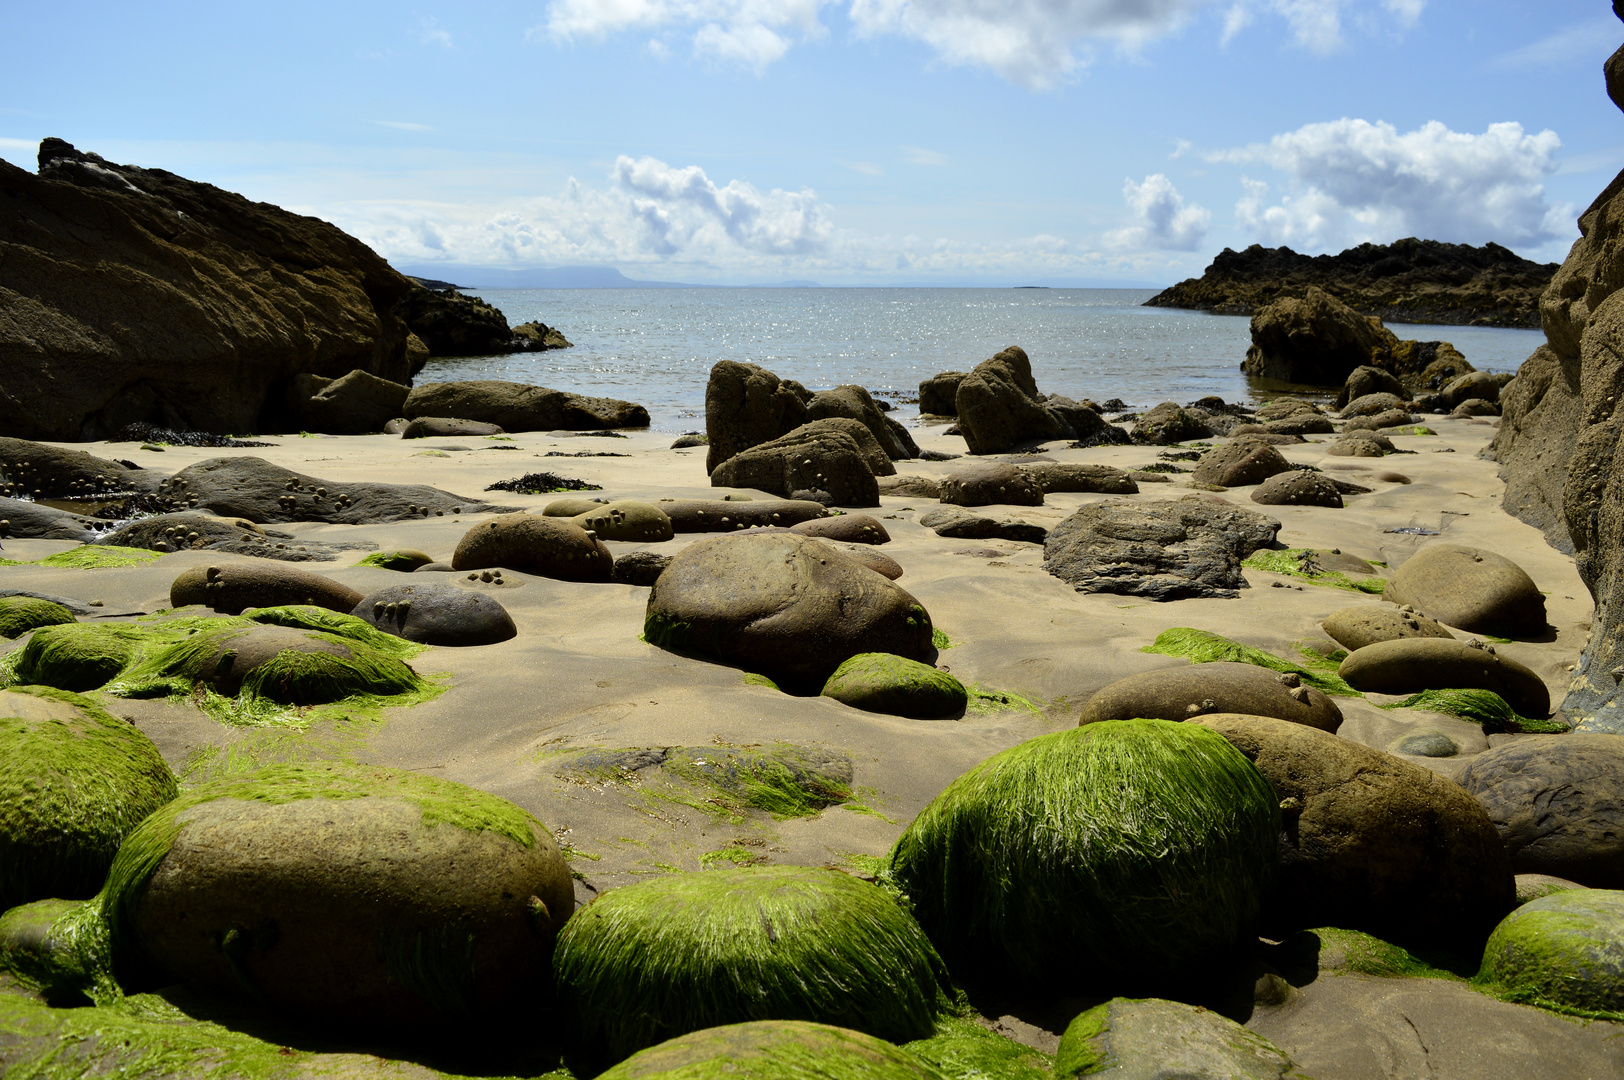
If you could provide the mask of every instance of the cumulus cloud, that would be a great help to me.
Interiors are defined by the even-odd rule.
[[[822,7],[842,3],[858,37],[898,36],[926,43],[946,63],[987,68],[1013,82],[1035,90],[1053,87],[1087,63],[1102,44],[1132,51],[1183,26],[1200,8],[1224,6],[1222,40],[1226,42],[1262,15],[1283,17],[1298,44],[1325,53],[1343,44],[1343,11],[1369,8],[1406,27],[1418,18],[1427,0],[1018,0],[731,0],[551,0],[545,25],[537,31],[558,41],[598,38],[625,31],[658,31],[673,27],[691,32],[696,55],[740,63],[759,72],[784,56],[796,41],[823,36]]]
[[[1133,224],[1106,234],[1106,241],[1111,247],[1186,251],[1195,251],[1207,235],[1211,215],[1208,210],[1196,204],[1187,204],[1167,176],[1158,173],[1147,176],[1141,184],[1127,178],[1124,184],[1124,198],[1133,216]]]
[[[1280,200],[1271,202],[1266,181],[1244,178],[1245,195],[1236,205],[1237,222],[1262,242],[1309,248],[1337,248],[1364,241],[1383,242],[1409,235],[1476,244],[1492,240],[1511,246],[1536,247],[1570,231],[1571,206],[1549,204],[1542,180],[1556,170],[1554,155],[1561,145],[1554,131],[1529,134],[1517,123],[1493,123],[1481,134],[1455,132],[1436,120],[1404,134],[1390,124],[1344,118],[1277,135],[1268,143],[1207,155],[1210,160],[1270,166],[1290,178]]]

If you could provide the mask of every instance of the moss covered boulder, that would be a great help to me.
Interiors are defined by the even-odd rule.
[[[73,692],[83,692],[99,688],[119,675],[139,656],[143,648],[157,640],[148,629],[127,624],[72,624],[41,627],[19,650],[0,661],[0,684],[40,685]]]
[[[157,981],[176,981],[316,1018],[372,1026],[450,1019],[523,1005],[545,995],[551,945],[575,904],[569,870],[547,830],[527,812],[503,799],[454,783],[387,768],[322,763],[279,765],[191,789],[140,824],[121,847],[102,897],[119,971]]]
[[[1509,999],[1558,1010],[1624,1020],[1624,891],[1583,889],[1562,891],[1531,900],[1506,917],[1487,942],[1477,980]]]
[[[1362,692],[1409,694],[1431,690],[1474,689],[1491,691],[1501,696],[1519,715],[1539,719],[1550,715],[1550,693],[1540,675],[1512,658],[1498,654],[1493,645],[1430,637],[1405,637],[1372,643],[1350,653],[1339,665],[1339,675],[1352,687]]]
[[[857,1031],[815,1023],[760,1021],[704,1029],[647,1049],[600,1075],[600,1080],[838,1080],[947,1080],[942,1072],[897,1046]]]
[[[1065,1030],[1057,1052],[1055,1075],[1059,1080],[1098,1076],[1110,1080],[1268,1080],[1309,1080],[1282,1050],[1259,1035],[1221,1015],[1204,1008],[1168,1000],[1116,998],[1078,1015]]]
[[[888,653],[864,653],[850,658],[841,664],[824,685],[822,695],[862,710],[920,719],[938,719],[962,715],[967,703],[967,690],[957,678],[932,666]]]
[[[842,662],[859,653],[885,652],[924,662],[935,659],[930,616],[912,595],[881,575],[847,557],[821,541],[786,533],[715,537],[694,543],[678,553],[653,584],[645,613],[645,638],[652,645],[746,668],[768,676],[781,686],[816,692]]]
[[[1276,862],[1280,814],[1275,795],[1262,774],[1218,734],[1200,726],[1155,720],[1107,721],[1032,739],[994,756],[950,784],[905,830],[890,855],[890,872],[914,905],[915,915],[957,975],[1020,985],[1027,993],[1164,988],[1186,984],[1255,930],[1263,895]]]
[[[170,589],[171,606],[177,608],[197,604],[224,614],[235,615],[247,608],[307,604],[347,613],[361,600],[361,593],[336,581],[287,564],[257,561],[191,567],[175,578]]]
[[[65,900],[52,898],[19,905],[0,915],[0,970],[56,1007],[82,1006],[97,998],[115,997],[117,993],[106,952],[106,938],[97,900]]]
[[[1251,663],[1218,661],[1141,673],[1109,684],[1093,694],[1080,713],[1080,724],[1086,725],[1102,721],[1150,718],[1178,721],[1214,713],[1239,713],[1272,717],[1334,733],[1344,720],[1340,709],[1323,691],[1305,684],[1301,674],[1277,671]]]
[[[597,1068],[670,1038],[717,1025],[756,1020],[804,1020],[850,1027],[895,1042],[930,1036],[936,1015],[950,1002],[946,969],[918,925],[882,889],[835,870],[795,867],[761,867],[674,875],[614,889],[578,913],[559,937],[553,972],[579,1064]]]
[[[407,548],[379,551],[368,555],[361,559],[358,565],[371,566],[404,573],[414,572],[420,567],[435,562],[434,557],[420,550]]]
[[[1199,718],[1195,723],[1221,733],[1263,773],[1280,801],[1283,823],[1280,872],[1268,904],[1268,927],[1282,931],[1314,926],[1347,926],[1418,949],[1460,949],[1471,955],[1515,900],[1511,864],[1489,817],[1464,789],[1430,770],[1360,744],[1299,725],[1263,717],[1223,715]]]
[[[29,631],[40,627],[72,623],[76,621],[74,614],[61,604],[34,597],[13,595],[0,597],[0,637],[14,639]]]
[[[100,888],[119,846],[133,827],[177,794],[175,777],[149,739],[129,723],[113,717],[90,699],[44,687],[0,689],[0,910],[42,898],[88,898]]]
[[[613,557],[604,543],[572,520],[525,513],[515,513],[496,517],[469,530],[458,543],[452,558],[452,567],[458,571],[500,568],[568,581],[589,582],[607,582],[611,578]]]

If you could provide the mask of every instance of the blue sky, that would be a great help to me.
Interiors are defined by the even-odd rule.
[[[0,157],[31,169],[38,139],[52,134],[117,161],[167,169],[336,222],[400,266],[613,266],[636,278],[725,283],[810,279],[829,284],[1167,283],[1198,272],[1219,249],[1259,242],[1317,252],[1410,235],[1473,243],[1495,240],[1527,256],[1559,262],[1577,233],[1572,220],[1624,165],[1624,117],[1605,97],[1600,67],[1624,35],[1606,0],[657,0],[541,0],[531,3],[25,4],[12,0],[0,39]]]

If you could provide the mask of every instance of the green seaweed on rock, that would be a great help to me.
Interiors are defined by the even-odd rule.
[[[53,601],[27,596],[0,596],[0,637],[14,639],[29,631],[40,627],[75,623],[75,616],[66,607]]]
[[[37,565],[58,568],[93,569],[135,566],[161,558],[163,553],[146,549],[97,544],[86,544],[79,547],[51,555],[37,561]]]
[[[1483,689],[1442,689],[1422,691],[1398,702],[1378,706],[1384,709],[1410,708],[1447,714],[1482,725],[1485,731],[1491,733],[1511,731],[1529,733],[1561,734],[1570,730],[1567,724],[1557,720],[1529,718],[1519,715],[1499,694]]]
[[[1242,567],[1284,575],[1316,585],[1350,590],[1379,595],[1385,592],[1386,580],[1379,577],[1351,578],[1339,571],[1308,572],[1303,569],[1306,560],[1315,554],[1314,549],[1296,549],[1276,550],[1260,549],[1242,561]]]
[[[97,689],[119,675],[150,647],[166,642],[143,628],[129,624],[105,623],[70,623],[39,628],[22,647],[0,658],[0,687],[15,685],[41,685],[78,693]]]
[[[1162,632],[1152,645],[1141,648],[1142,652],[1188,658],[1192,663],[1223,662],[1246,663],[1282,673],[1295,674],[1304,682],[1332,696],[1361,696],[1336,674],[1295,663],[1214,633],[1179,626]]]
[[[1035,1049],[1018,1043],[981,1025],[972,1018],[946,1015],[938,1019],[935,1034],[928,1038],[906,1043],[902,1048],[935,1067],[945,1076],[956,1080],[1053,1080],[1055,1063],[1053,1058]]]
[[[1472,981],[1474,988],[1500,999],[1585,1018],[1624,1021],[1624,890],[1577,889],[1559,892],[1535,899],[1517,908],[1500,923],[1485,946],[1481,967]]]
[[[599,1080],[873,1080],[948,1080],[933,1066],[895,1045],[852,1030],[801,1021],[759,1021],[700,1030],[649,1048],[603,1073]]]

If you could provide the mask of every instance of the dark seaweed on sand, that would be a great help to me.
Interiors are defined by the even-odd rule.
[[[486,487],[486,491],[499,490],[522,494],[536,494],[569,491],[602,490],[601,486],[581,480],[564,477],[548,472],[526,473],[519,477],[494,483]]]

